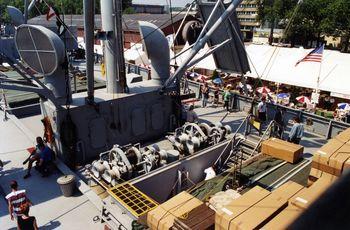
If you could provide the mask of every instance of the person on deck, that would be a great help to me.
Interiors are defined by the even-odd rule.
[[[43,140],[41,137],[37,137],[36,140],[37,143],[36,148],[32,153],[28,159],[29,163],[28,164],[28,169],[27,173],[24,177],[24,179],[26,179],[32,175],[30,173],[33,163],[36,162],[36,170],[37,168],[39,172],[41,172],[43,176],[47,176],[47,168],[48,164],[52,161],[53,155],[53,151],[49,147],[45,145]],[[22,163],[25,165],[26,161]]]
[[[187,112],[187,117],[186,121],[192,123],[197,123],[198,121],[198,116],[194,110],[194,106],[192,104]]]
[[[294,123],[289,134],[289,136],[288,141],[293,143],[298,144],[300,143],[302,136],[303,138],[304,128],[299,117],[295,117],[294,119]]]
[[[274,132],[277,133],[279,138],[282,138],[284,129],[284,120],[283,118],[285,110],[284,108],[277,107],[276,112],[274,116],[274,121],[276,122],[276,126],[275,127]]]
[[[209,88],[207,83],[206,82],[202,85],[201,89],[202,101],[202,106],[203,108],[207,106],[207,104],[209,96]]]
[[[28,203],[25,203],[20,206],[20,210],[22,215],[18,217],[18,228],[21,230],[37,230],[38,228],[36,220],[37,219],[33,216],[29,216],[29,212],[30,206]]]
[[[266,110],[267,112],[266,103],[266,98],[264,95],[258,105],[258,117],[259,119],[262,123],[266,121]]]
[[[228,113],[229,111],[229,104],[231,96],[230,88],[228,88],[223,92],[224,106],[224,107],[227,111]]]
[[[217,108],[219,101],[219,93],[220,89],[218,85],[216,85],[214,89],[214,99],[212,103],[213,107],[215,105]]]
[[[12,191],[6,197],[7,202],[8,200],[8,208],[11,219],[12,220],[14,220],[16,218],[18,222],[19,215],[20,216],[21,216],[20,207],[21,205],[26,203],[29,205],[31,205],[31,201],[27,198],[25,190],[18,190],[18,185],[17,181],[14,180],[10,182],[10,186]]]

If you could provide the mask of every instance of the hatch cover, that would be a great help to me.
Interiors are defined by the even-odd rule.
[[[129,183],[124,183],[122,184],[116,185],[116,186],[108,190],[108,193],[127,209],[130,213],[136,217],[139,217],[158,206],[158,203],[156,202]]]

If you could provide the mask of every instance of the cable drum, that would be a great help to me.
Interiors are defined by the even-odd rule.
[[[199,35],[201,30],[202,30],[202,26],[200,22],[196,20],[194,20],[187,22],[184,26],[182,32],[182,36],[183,40],[188,42],[190,45],[194,43],[197,39]]]

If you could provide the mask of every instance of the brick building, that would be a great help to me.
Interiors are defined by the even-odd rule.
[[[166,36],[173,33],[177,31],[185,15],[181,13],[177,15],[173,15],[173,20],[171,21],[170,14],[129,14],[123,15],[123,20],[124,44],[125,48],[129,48],[131,43],[137,43],[141,41],[141,38],[138,27],[138,21],[145,21],[150,22],[154,24],[162,30]],[[76,37],[84,37],[84,19],[83,15],[65,15],[65,23],[69,26],[76,27]],[[49,21],[46,20],[46,15],[42,15],[37,17],[33,18],[28,21],[29,24],[40,25],[51,28],[56,28],[56,19],[53,18]],[[101,30],[101,15],[95,15],[95,30]],[[185,21],[195,20],[194,16],[188,15]],[[183,43],[183,42],[179,35],[178,45]],[[99,44],[99,41],[96,41],[96,44]]]

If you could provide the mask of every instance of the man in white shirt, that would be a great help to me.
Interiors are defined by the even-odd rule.
[[[17,221],[17,217],[21,215],[20,210],[20,206],[25,203],[29,203],[31,206],[31,203],[29,199],[27,198],[25,190],[18,190],[18,185],[16,181],[11,181],[10,185],[11,189],[11,193],[9,193],[6,197],[7,202],[8,200],[8,208],[11,219],[12,220],[16,219]]]
[[[261,102],[259,102],[258,107],[258,117],[261,122],[265,122],[266,120],[266,110],[267,112],[266,105],[266,97],[262,97]]]

